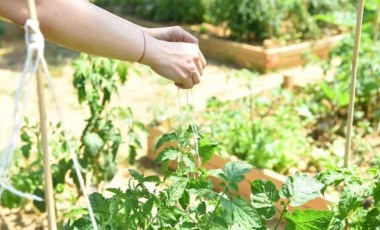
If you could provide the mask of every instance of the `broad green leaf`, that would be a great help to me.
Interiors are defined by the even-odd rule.
[[[273,219],[275,216],[276,212],[276,208],[274,204],[276,202],[280,199],[279,193],[275,185],[273,182],[265,180],[256,180],[251,182],[251,198],[253,205],[257,210],[261,216],[262,216],[267,220]]]
[[[212,157],[215,152],[219,149],[218,147],[218,143],[210,142],[209,140],[205,139],[201,139],[198,150],[203,164],[207,163]]]
[[[333,216],[333,212],[329,211],[306,210],[304,211],[299,210],[295,210],[292,214],[287,212],[286,217],[287,222],[288,220],[288,225],[286,226],[286,230],[316,230],[327,229],[331,220]]]
[[[83,143],[85,146],[85,152],[91,156],[94,157],[96,157],[99,153],[101,149],[104,144],[104,142],[100,136],[96,133],[89,133],[85,135],[83,139]]]
[[[230,224],[239,224],[244,226],[250,229],[266,229],[262,223],[260,216],[256,209],[245,200],[239,197],[236,197],[231,201],[221,197],[221,205],[224,210],[223,218]]]
[[[166,143],[171,142],[178,141],[178,138],[177,134],[173,132],[174,133],[165,134],[158,140],[155,148],[156,151]]]
[[[244,180],[244,174],[245,174],[251,171],[253,167],[250,164],[239,161],[231,161],[225,164],[224,171],[225,175],[228,182],[233,182],[238,183]]]
[[[324,186],[323,184],[314,178],[299,174],[300,173],[295,173],[295,175],[288,177],[280,192],[280,196],[284,198],[290,199],[290,205],[294,207],[300,206],[317,197],[321,195],[321,190]]]

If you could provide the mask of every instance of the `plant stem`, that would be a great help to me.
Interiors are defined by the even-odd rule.
[[[209,219],[205,229],[209,229],[209,226],[215,215],[218,208],[219,208],[221,201],[221,200],[226,193],[226,188],[225,188],[222,193],[218,201],[217,205],[216,205],[214,210]]]
[[[277,222],[275,227],[274,230],[277,230],[284,216],[287,212],[287,208],[290,202],[290,199],[284,206],[284,207],[280,215],[280,217]]]

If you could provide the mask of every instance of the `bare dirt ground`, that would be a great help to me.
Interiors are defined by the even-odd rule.
[[[178,90],[173,84],[150,71],[147,67],[137,64],[133,64],[133,68],[139,69],[143,74],[140,76],[133,74],[129,77],[127,83],[119,88],[119,96],[112,101],[114,105],[132,108],[137,119],[147,124],[157,115],[167,117],[178,113]],[[4,147],[8,140],[13,114],[13,97],[23,65],[25,56],[25,46],[22,33],[16,27],[10,27],[10,32],[0,37],[0,150]],[[72,61],[80,54],[52,44],[46,44],[46,57],[52,73],[56,91],[66,124],[73,135],[79,135],[84,125],[84,119],[88,117],[88,112],[84,106],[79,105],[71,82],[73,73]],[[209,64],[205,69],[201,84],[193,89],[194,105],[197,111],[202,111],[206,105],[207,99],[213,96],[226,100],[241,97],[251,92],[246,86],[247,78],[230,77],[239,69],[209,60]],[[251,91],[256,92],[270,89],[281,84],[285,74],[295,76],[295,82],[301,84],[318,79],[321,75],[320,67],[309,67],[305,69],[299,68],[261,76],[252,79],[254,87]],[[0,208],[0,229],[38,229],[46,225],[43,215],[35,215],[32,209],[21,212],[17,210],[7,210]],[[26,87],[28,105],[25,114],[29,119],[37,121],[38,117],[37,102],[34,80]],[[107,187],[125,186],[129,176],[127,168],[133,167],[125,163],[126,151],[122,147],[120,160],[119,172],[115,178]],[[54,122],[58,120],[48,89],[45,87],[47,98],[47,111],[49,120]],[[152,165],[142,158],[135,167],[147,174],[157,173]],[[186,92],[180,91],[181,105],[186,104]],[[140,152],[140,157],[145,155],[145,149]]]

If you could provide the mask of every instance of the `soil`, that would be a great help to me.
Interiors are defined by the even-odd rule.
[[[246,86],[247,79],[241,78],[229,77],[237,68],[213,61],[208,59],[209,64],[205,69],[201,84],[193,89],[195,110],[201,111],[205,106],[208,98],[214,96],[224,100],[235,99],[248,94],[252,91],[256,92],[267,90],[281,85],[283,76],[287,75],[294,76],[296,82],[301,85],[307,82],[319,80],[322,72],[319,66],[312,66],[305,69],[301,67],[276,73],[260,76],[253,79],[255,87],[250,91]],[[133,74],[129,77],[127,83],[119,88],[119,96],[114,98],[112,104],[116,106],[131,107],[134,112],[136,118],[146,124],[150,123],[158,114],[162,117],[167,117],[178,114],[178,93],[182,105],[186,105],[186,92],[182,91],[178,92],[177,88],[170,82],[158,76],[148,68],[134,63],[132,68],[141,71],[141,76]],[[13,97],[25,59],[25,45],[21,29],[10,25],[6,25],[6,34],[0,35],[0,141],[0,150],[6,145],[13,122]],[[74,70],[71,63],[80,54],[47,42],[45,55],[50,66],[61,109],[70,133],[76,136],[80,136],[80,132],[84,127],[84,121],[89,114],[85,106],[81,106],[77,101],[76,95],[71,83]],[[1,209],[0,208],[0,229],[37,229],[46,228],[45,215],[37,214],[32,208],[27,208],[26,211]],[[125,187],[129,178],[128,168],[136,168],[148,175],[159,173],[154,166],[144,158],[147,147],[146,145],[139,153],[139,160],[135,166],[131,166],[126,163],[127,151],[124,145],[120,151],[118,174],[106,187]],[[32,121],[38,121],[37,99],[34,80],[26,88],[27,107],[24,114]],[[45,87],[47,114],[49,121],[55,122],[59,120],[55,110],[53,102],[47,87]],[[146,137],[142,136],[143,144]]]

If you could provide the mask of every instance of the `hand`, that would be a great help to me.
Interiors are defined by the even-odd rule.
[[[203,73],[203,69],[206,65],[206,61],[197,44],[178,42],[170,42],[158,40],[148,35],[146,37],[146,48],[145,55],[141,62],[142,63],[148,65],[157,73],[162,76],[175,82],[175,86],[185,89],[189,89],[200,82],[200,77]]]
[[[198,39],[194,36],[189,33],[178,26],[174,26],[172,27],[152,28],[146,28],[144,31],[153,37],[159,40],[170,42],[178,42],[191,43],[198,44]]]

